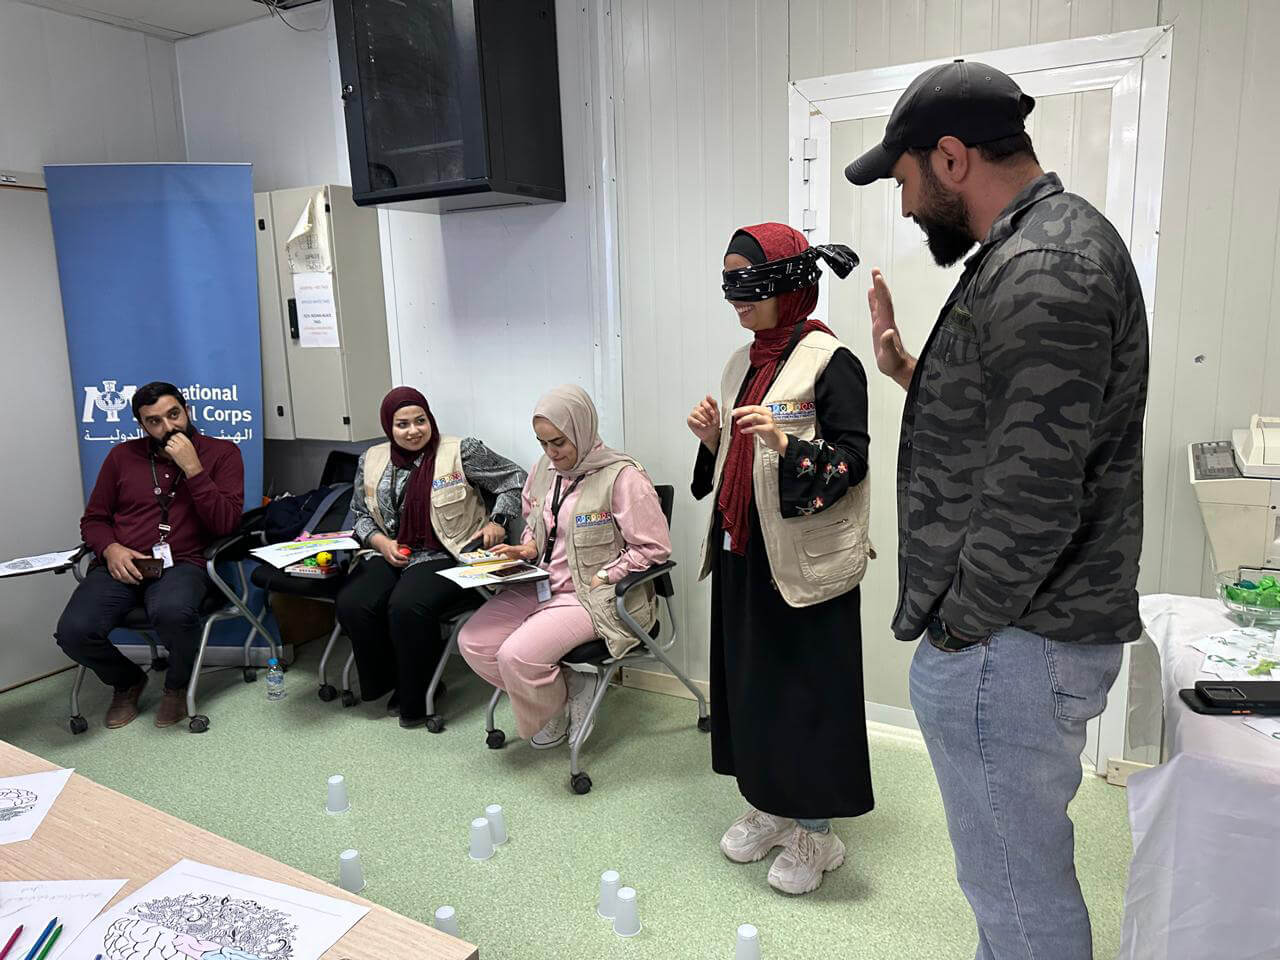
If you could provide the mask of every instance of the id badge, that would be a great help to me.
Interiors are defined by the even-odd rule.
[[[731,538],[730,534],[726,531],[723,536],[723,551],[731,551]]]
[[[152,549],[152,557],[163,560],[163,569],[168,569],[174,567],[174,562],[172,557],[171,546],[166,542],[161,542],[154,545]]]
[[[544,579],[536,582],[536,594],[538,602],[543,603],[548,602],[551,598],[552,594],[549,579]]]

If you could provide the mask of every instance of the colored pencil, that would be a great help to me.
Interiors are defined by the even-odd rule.
[[[38,960],[45,960],[64,928],[60,925],[55,929],[43,948],[37,959]]]
[[[25,960],[34,960],[44,942],[49,935],[58,923],[58,918],[54,917],[48,924],[24,959]]]
[[[0,960],[4,960],[7,956],[15,943],[22,933],[24,929],[24,925],[19,925],[10,937],[5,946],[0,952]]]

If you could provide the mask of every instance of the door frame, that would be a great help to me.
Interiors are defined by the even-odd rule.
[[[1104,90],[1112,92],[1105,213],[1130,249],[1146,303],[1149,335],[1154,336],[1156,271],[1173,37],[1172,24],[1118,33],[968,54],[964,58],[983,62],[1006,72],[1029,94],[1036,97]],[[832,164],[831,123],[887,116],[903,90],[918,73],[954,58],[936,59],[789,82],[788,196],[790,224],[805,233],[811,244],[831,242],[830,227]],[[1108,762],[1125,756],[1130,657],[1127,644],[1121,671],[1102,716],[1091,723],[1084,758],[1103,776]],[[819,291],[818,315],[826,315],[828,284]]]

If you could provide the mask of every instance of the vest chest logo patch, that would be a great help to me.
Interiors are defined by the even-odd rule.
[[[465,477],[463,473],[459,471],[438,477],[433,480],[432,487],[434,491],[461,484],[465,482]]]
[[[577,514],[575,517],[575,526],[578,528],[586,528],[603,526],[613,523],[613,516],[611,512],[607,511],[600,511],[591,513]]]
[[[776,423],[792,423],[813,420],[816,414],[815,402],[811,400],[803,401],[788,401],[784,400],[767,404]]]

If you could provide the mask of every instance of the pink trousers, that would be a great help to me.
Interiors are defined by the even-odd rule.
[[[513,587],[492,598],[473,614],[459,634],[459,652],[479,676],[508,694],[521,738],[530,738],[566,707],[567,693],[558,659],[575,647],[596,637],[588,612],[572,592],[556,593],[545,603],[538,602],[534,585]]]

